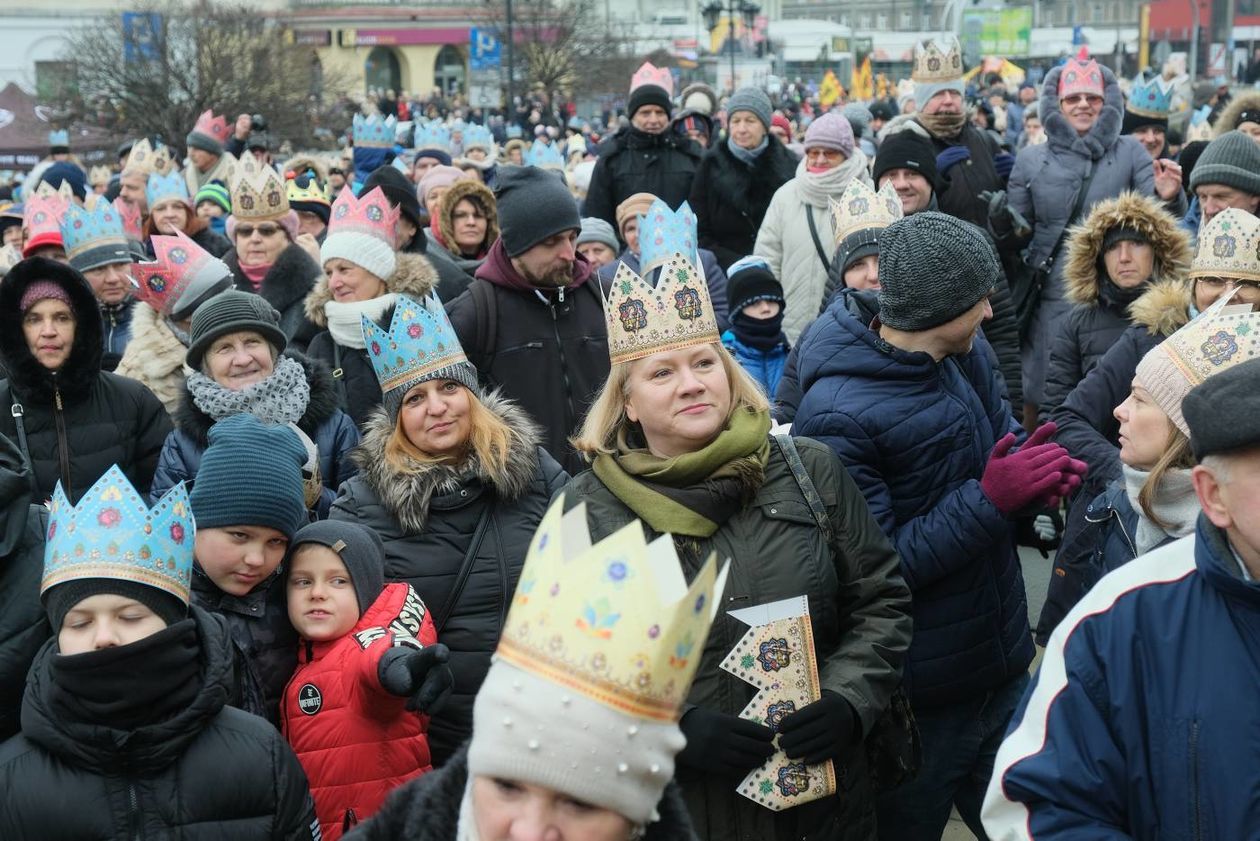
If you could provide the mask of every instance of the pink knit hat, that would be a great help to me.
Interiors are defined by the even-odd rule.
[[[852,156],[855,143],[851,123],[838,111],[831,111],[812,121],[805,133],[803,144],[805,149],[820,148],[842,152],[847,158]]]
[[[28,285],[20,300],[19,309],[24,314],[38,302],[47,299],[53,299],[61,301],[73,309],[69,295],[61,285],[51,280],[37,280]]]
[[[432,189],[447,187],[466,177],[464,172],[456,167],[439,165],[429,169],[420,180],[417,185],[417,194],[422,204],[426,202],[427,195]]]

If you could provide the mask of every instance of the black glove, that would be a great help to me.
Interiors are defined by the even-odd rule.
[[[439,642],[419,650],[405,646],[399,646],[392,649],[383,656],[378,665],[378,676],[383,687],[393,695],[409,698],[405,707],[408,711],[432,714],[440,710],[451,693],[453,686],[453,674],[449,666],[449,649]]]
[[[1043,558],[1049,558],[1049,551],[1057,549],[1061,544],[1064,531],[1064,521],[1058,509],[1048,509],[1034,512],[1029,516],[1017,519],[1015,531],[1017,545],[1037,549]]]
[[[769,727],[702,707],[694,707],[681,718],[679,725],[687,740],[686,746],[678,755],[678,763],[700,771],[737,777],[742,777],[765,762],[776,751],[773,744],[774,732]]]
[[[828,759],[838,759],[857,739],[860,734],[856,714],[849,702],[835,692],[824,690],[820,699],[783,718],[779,728],[779,745],[789,758],[803,761],[807,764],[816,764]]]

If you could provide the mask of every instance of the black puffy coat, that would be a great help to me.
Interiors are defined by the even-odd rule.
[[[73,504],[113,465],[117,464],[139,492],[147,494],[164,440],[172,425],[161,402],[139,382],[102,371],[102,323],[98,304],[85,278],[66,264],[35,257],[15,266],[0,283],[0,356],[10,378],[0,386],[0,433],[21,445],[11,404],[21,405],[27,446],[36,479],[31,501],[39,504],[50,498],[59,479]],[[52,280],[68,292],[76,319],[75,338],[69,357],[57,373],[50,372],[33,357],[24,338],[19,301],[27,288],[34,280]]]
[[[583,208],[585,216],[604,219],[617,231],[616,207],[634,193],[647,192],[661,199],[674,210],[690,196],[694,176],[700,165],[702,151],[698,144],[669,130],[653,135],[631,127],[617,133],[601,147]]]
[[[280,315],[279,327],[288,339],[288,348],[303,352],[317,332],[317,328],[306,316],[304,305],[305,299],[322,275],[322,269],[301,246],[291,242],[278,256],[257,290],[241,269],[236,249],[231,249],[221,258],[232,272],[236,289],[241,291],[256,292],[275,308]]]
[[[452,698],[429,722],[429,743],[434,765],[442,765],[471,734],[473,701],[489,667],[531,539],[553,495],[569,477],[539,444],[538,430],[519,408],[493,394],[484,399],[485,408],[505,421],[512,433],[509,455],[501,471],[475,460],[458,469],[445,464],[415,462],[406,473],[387,462],[384,451],[395,426],[382,411],[372,415],[363,443],[357,452],[362,471],[342,487],[329,518],[355,521],[375,531],[385,541],[386,580],[408,582],[431,609],[441,642],[450,649],[455,683]],[[450,605],[462,565],[482,517],[493,503],[492,515],[455,603]]]
[[[48,666],[58,654],[53,640],[44,645],[30,673],[22,715],[22,734],[0,747],[0,785],[6,793],[0,811],[0,837],[7,839],[120,839],[178,838],[199,841],[310,841],[318,828],[306,778],[298,761],[279,733],[263,720],[226,705],[233,675],[227,637],[222,621],[194,608],[192,614],[201,643],[200,689],[190,704],[168,719],[123,732],[94,721],[75,720],[52,700],[56,689]]]
[[[752,167],[734,157],[725,141],[720,140],[706,152],[692,181],[689,203],[697,217],[699,245],[713,252],[724,270],[741,257],[752,254],[757,234],[770,202],[778,188],[793,178],[799,161],[774,135],[768,135],[768,145]]]

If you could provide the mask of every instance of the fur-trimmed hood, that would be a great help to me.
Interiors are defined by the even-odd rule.
[[[384,282],[389,293],[403,294],[419,301],[433,291],[439,280],[438,273],[424,254],[396,253],[396,269]],[[304,310],[307,318],[320,329],[327,329],[327,318],[323,307],[332,299],[327,276],[322,274],[304,301]]]
[[[454,257],[461,257],[456,252],[453,217],[454,210],[459,201],[468,199],[478,206],[487,219],[487,228],[481,256],[488,252],[489,248],[499,237],[499,229],[496,203],[493,192],[482,183],[468,180],[461,180],[454,183],[440,199],[437,217],[437,232],[440,236],[440,244]]]
[[[1078,135],[1068,122],[1059,105],[1058,86],[1063,67],[1054,67],[1046,76],[1043,82],[1039,102],[1042,123],[1050,145],[1055,151],[1068,150],[1096,161],[1119,139],[1122,126],[1124,109],[1124,95],[1112,70],[1104,65],[1099,65],[1103,76],[1104,84],[1104,104],[1096,121],[1085,135]]]
[[[1234,97],[1228,106],[1222,110],[1213,129],[1213,138],[1219,137],[1227,132],[1238,128],[1240,114],[1246,110],[1255,110],[1260,111],[1260,92],[1244,92]]]
[[[1192,256],[1189,235],[1164,208],[1161,201],[1132,192],[1126,192],[1117,197],[1097,203],[1082,224],[1073,229],[1067,243],[1067,260],[1064,266],[1065,297],[1073,303],[1092,306],[1098,302],[1101,284],[1103,244],[1108,231],[1118,227],[1130,228],[1143,235],[1153,248],[1154,260],[1151,281],[1168,280],[1184,281]]]
[[[424,529],[433,498],[452,492],[471,479],[493,486],[499,499],[516,500],[526,492],[538,471],[538,448],[542,439],[537,426],[522,409],[496,391],[482,397],[482,406],[504,421],[510,431],[509,452],[502,469],[496,472],[480,461],[474,452],[467,464],[460,468],[441,463],[411,462],[406,471],[398,471],[385,457],[386,446],[394,430],[394,424],[383,409],[376,410],[365,425],[362,441],[354,456],[363,477],[389,512],[408,533],[421,533]]]
[[[282,314],[292,305],[310,292],[313,285],[322,274],[322,269],[300,244],[290,243],[280,254],[265,276],[257,293]],[[233,275],[236,288],[243,291],[256,292],[253,286],[241,269],[237,252],[234,247],[221,258]]]
[[[285,172],[301,173],[309,170],[313,171],[320,184],[327,184],[329,175],[326,161],[312,155],[298,155],[287,160],[284,165]]]
[[[1149,334],[1167,337],[1190,321],[1193,284],[1185,279],[1172,280],[1166,279],[1153,283],[1129,308],[1130,317],[1133,324],[1145,327]]]

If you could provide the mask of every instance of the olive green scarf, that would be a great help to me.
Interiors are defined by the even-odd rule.
[[[769,431],[772,423],[768,412],[740,409],[735,412],[726,428],[707,446],[697,451],[668,458],[657,457],[645,448],[631,447],[623,431],[618,437],[618,450],[614,455],[599,455],[592,464],[595,475],[643,521],[656,532],[704,538],[711,536],[728,518],[742,507],[762,483],[769,455]]]

